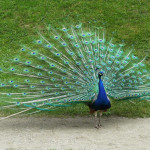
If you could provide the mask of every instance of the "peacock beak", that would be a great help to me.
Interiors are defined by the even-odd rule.
[[[98,75],[99,77],[103,76],[103,72],[99,72]]]

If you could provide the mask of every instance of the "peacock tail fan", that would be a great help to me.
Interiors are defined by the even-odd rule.
[[[132,50],[123,50],[123,44],[114,44],[112,39],[106,41],[105,33],[103,28],[83,28],[81,23],[77,25],[73,25],[69,27],[62,26],[62,28],[54,28],[49,25],[42,33],[38,31],[39,39],[33,41],[32,46],[24,45],[19,49],[18,56],[6,62],[9,66],[0,66],[0,73],[3,77],[8,76],[0,81],[0,94],[3,104],[0,108],[8,108],[10,109],[16,107],[21,110],[15,114],[18,114],[33,109],[37,109],[37,112],[44,110],[50,111],[59,109],[63,107],[69,107],[76,103],[87,103],[92,102],[93,98],[98,92],[98,72],[101,71],[105,74],[102,78],[105,89],[108,97],[118,100],[123,100],[138,98],[148,100],[150,99],[150,75],[144,62],[145,58],[141,60],[133,54]]]

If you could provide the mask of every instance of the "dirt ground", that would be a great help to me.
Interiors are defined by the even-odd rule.
[[[56,149],[69,149],[99,150],[150,150],[150,118],[145,118],[131,119],[119,117],[102,117],[102,128],[98,129],[94,129],[94,120],[92,117],[88,117],[66,118],[65,119],[59,118],[32,118],[12,118],[0,121],[0,149],[14,150],[15,149],[19,150],[23,149],[40,150],[45,149],[43,150]]]

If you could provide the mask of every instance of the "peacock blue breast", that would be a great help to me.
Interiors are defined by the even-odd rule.
[[[104,88],[103,83],[100,77],[99,82],[99,91],[97,99],[93,102],[92,107],[94,110],[105,110],[111,107],[111,105],[110,101],[107,96]]]

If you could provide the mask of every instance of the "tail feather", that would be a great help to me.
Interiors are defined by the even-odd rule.
[[[145,64],[143,63],[145,59],[140,60],[137,56],[133,55],[133,50],[123,50],[123,44],[113,44],[113,39],[106,40],[104,28],[83,28],[81,24],[68,28],[64,26],[60,29],[56,29],[50,26],[44,33],[38,32],[39,36],[39,39],[34,41],[32,46],[27,46],[23,45],[18,55],[12,60],[7,61],[6,64],[10,63],[9,68],[5,67],[0,67],[0,73],[9,77],[0,82],[0,87],[1,91],[0,96],[8,104],[0,108],[11,108],[14,106],[20,106],[19,108],[30,107],[29,110],[34,108],[39,109],[35,112],[39,112],[42,110],[53,110],[59,107],[67,107],[74,103],[87,103],[92,102],[92,98],[98,93],[98,72],[102,71],[104,74],[103,83],[108,96],[117,99],[122,99],[139,98],[149,100],[150,92],[150,75]]]

